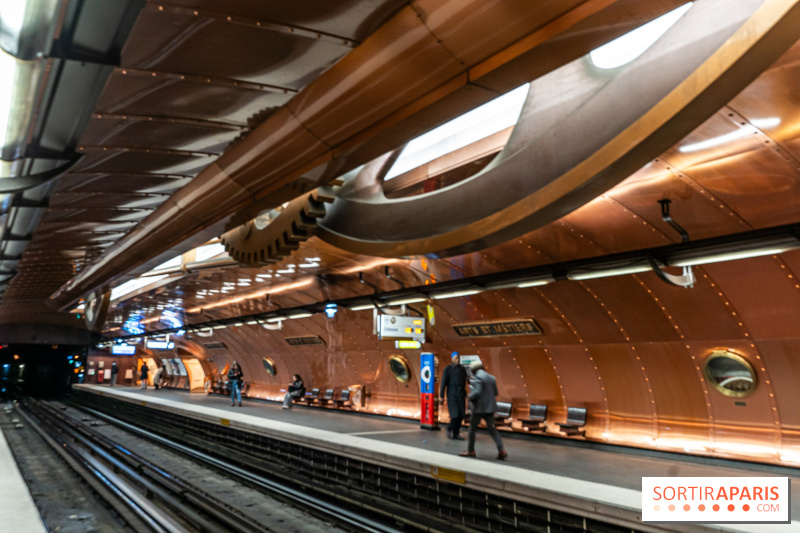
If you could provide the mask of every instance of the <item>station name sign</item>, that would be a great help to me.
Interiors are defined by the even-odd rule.
[[[466,323],[453,325],[455,332],[461,337],[487,337],[504,336],[527,335],[539,335],[543,333],[540,328],[533,319],[509,319],[486,322]]]
[[[212,350],[223,350],[227,349],[227,345],[225,343],[221,342],[214,342],[212,343],[204,343],[205,348]]]
[[[288,344],[293,346],[316,345],[326,345],[323,339],[317,335],[310,335],[308,336],[286,337],[285,339]]]

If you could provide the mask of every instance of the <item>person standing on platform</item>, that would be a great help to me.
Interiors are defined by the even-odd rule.
[[[112,386],[116,385],[116,382],[119,369],[116,362],[112,362],[112,365],[110,371],[111,378],[110,379],[110,386]]]
[[[228,373],[228,377],[231,388],[231,405],[234,406],[237,399],[238,399],[238,405],[242,406],[241,395],[241,389],[243,382],[243,373],[238,363],[239,362],[234,362]]]
[[[460,435],[460,429],[465,415],[466,393],[467,371],[460,363],[460,355],[456,352],[451,353],[451,364],[444,369],[442,376],[440,390],[440,399],[443,403],[446,395],[448,409],[450,417],[450,422],[447,428],[447,438],[457,440],[465,440]]]
[[[293,376],[293,381],[289,384],[287,392],[284,397],[283,409],[290,409],[292,406],[293,399],[304,397],[306,390],[302,379],[298,373]]]
[[[144,390],[147,388],[147,383],[149,372],[149,368],[145,362],[143,362],[140,371],[141,388]]]
[[[474,448],[476,430],[482,418],[486,423],[487,428],[494,440],[498,450],[497,459],[504,460],[508,457],[504,447],[500,435],[494,424],[494,414],[497,408],[496,399],[498,392],[495,377],[484,370],[482,361],[473,361],[470,366],[473,377],[470,383],[470,390],[469,399],[471,403],[471,410],[470,427],[468,435],[468,449],[459,453],[460,456],[471,457],[477,457]]]
[[[162,367],[159,367],[154,376],[154,385],[156,390],[160,389],[162,383],[164,371],[164,366],[160,366]]]

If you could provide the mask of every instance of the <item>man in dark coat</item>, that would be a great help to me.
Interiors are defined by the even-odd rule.
[[[498,393],[495,377],[484,370],[482,361],[473,361],[470,366],[473,377],[470,383],[471,388],[469,397],[472,411],[468,436],[468,449],[458,454],[461,456],[476,457],[474,449],[475,433],[481,420],[485,421],[488,430],[495,442],[498,452],[497,459],[505,460],[508,454],[505,450],[500,436],[494,424],[494,414],[497,410],[496,397]]]
[[[112,365],[110,371],[111,377],[110,386],[114,386],[116,383],[119,369],[116,362],[112,362]]]
[[[448,438],[458,440],[465,440],[459,434],[462,422],[465,415],[466,386],[467,376],[466,370],[460,363],[460,357],[457,352],[453,352],[451,356],[451,364],[444,369],[441,381],[440,392],[440,399],[443,403],[446,394],[448,410],[451,419],[447,429],[447,434]]]
[[[149,372],[149,368],[145,362],[143,362],[140,370],[140,374],[141,388],[146,390],[147,384]]]

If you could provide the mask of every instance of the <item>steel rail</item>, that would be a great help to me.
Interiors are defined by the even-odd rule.
[[[95,493],[121,517],[124,522],[137,531],[145,531],[147,527],[160,533],[165,531],[134,501],[110,479],[102,474],[87,463],[72,449],[59,443],[44,430],[39,422],[23,410],[19,408],[18,413],[27,423],[54,451]]]
[[[285,500],[289,500],[301,508],[309,508],[329,519],[357,530],[369,533],[400,533],[400,530],[373,520],[328,502],[246,470],[184,445],[180,444],[91,408],[75,404],[75,408],[164,446],[170,448],[199,462],[238,478],[258,487],[265,492]]]
[[[84,465],[88,465],[98,475],[116,487],[138,506],[159,526],[156,531],[188,531],[199,530],[214,533],[235,532],[239,533],[260,532],[269,533],[274,531],[241,512],[166,471],[93,430],[81,425],[75,425],[73,420],[47,405],[37,401],[32,410],[36,417],[48,423],[52,431],[59,432],[68,439],[61,438],[61,444],[82,458]],[[163,508],[154,506],[149,500],[155,497],[169,508],[171,512],[166,512]],[[188,528],[180,523],[189,524]]]

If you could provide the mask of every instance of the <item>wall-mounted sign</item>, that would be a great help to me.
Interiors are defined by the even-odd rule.
[[[432,353],[424,352],[420,354],[420,382],[421,404],[421,413],[420,424],[423,429],[433,429],[438,428],[438,403],[436,399],[437,388],[436,384],[437,366],[436,356]]]
[[[286,342],[290,345],[294,346],[313,345],[326,345],[323,339],[317,335],[310,335],[308,336],[285,337]]]
[[[542,331],[533,319],[509,319],[486,322],[466,323],[453,325],[455,332],[462,337],[484,337],[503,336],[526,335],[540,335]]]
[[[175,343],[170,341],[171,342],[163,341],[155,341],[149,340],[145,342],[148,349],[154,349],[163,350],[172,349],[175,347]]]
[[[111,345],[111,353],[114,355],[134,355],[136,350],[136,346],[132,345],[124,344],[119,345]]]
[[[425,320],[421,317],[412,317],[398,316],[382,314],[378,316],[378,335],[380,339],[389,338],[409,338],[423,343],[425,339]]]
[[[227,349],[227,345],[225,343],[221,342],[214,342],[212,343],[204,343],[204,347],[211,350],[222,350]]]
[[[413,340],[395,340],[395,348],[398,349],[413,349],[411,350],[421,349],[421,342]]]
[[[481,361],[480,356],[476,355],[460,355],[460,364],[465,367],[469,368],[472,362],[479,361]]]

